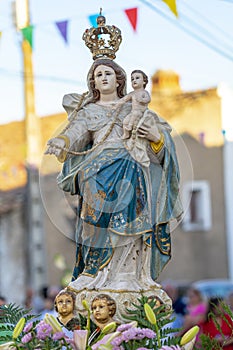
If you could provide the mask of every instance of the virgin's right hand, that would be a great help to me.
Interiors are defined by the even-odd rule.
[[[65,140],[64,140],[60,138],[55,138],[57,137],[50,139],[47,143],[48,147],[44,154],[53,154],[57,157],[59,157],[61,153],[64,150],[62,150],[65,146]]]

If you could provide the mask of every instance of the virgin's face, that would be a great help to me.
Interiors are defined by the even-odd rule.
[[[114,70],[110,67],[104,65],[100,65],[95,69],[94,74],[95,87],[98,91],[99,89],[100,94],[111,94],[116,91],[117,85],[116,75]]]

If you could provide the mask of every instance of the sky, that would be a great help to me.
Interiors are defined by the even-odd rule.
[[[171,69],[180,75],[180,83],[183,91],[190,91],[214,87],[223,82],[233,90],[233,0],[177,0],[177,6],[179,15],[177,19],[161,0],[48,0],[29,0],[31,24],[33,25],[33,61],[36,115],[43,116],[63,112],[62,99],[64,94],[75,92],[81,93],[87,90],[86,83],[86,75],[93,61],[89,50],[82,39],[82,35],[86,28],[91,28],[90,16],[97,14],[101,6],[108,25],[114,24],[121,29],[123,39],[115,61],[126,70],[128,77],[128,91],[132,90],[129,81],[130,72],[135,69],[142,69],[150,77],[159,69]],[[0,125],[24,118],[23,65],[21,46],[21,33],[17,32],[14,26],[12,18],[12,0],[0,0],[0,95],[1,99],[0,108]],[[137,28],[134,30],[124,10],[138,8]],[[54,23],[68,19],[67,44]]]

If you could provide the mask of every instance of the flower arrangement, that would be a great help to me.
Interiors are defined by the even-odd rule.
[[[13,318],[17,319],[17,315],[16,311],[20,314],[24,313],[23,309],[17,308],[12,304],[3,307],[1,311],[5,317],[6,322],[0,324],[0,345],[0,349],[35,349],[39,350],[46,349],[63,349],[71,350],[73,349],[72,340],[66,337],[58,321],[51,315],[47,314],[43,320],[34,319],[34,315],[28,315],[25,310],[25,316],[20,317],[15,326],[12,322]],[[2,316],[1,314],[0,319],[1,320]]]
[[[164,306],[160,306],[156,309],[154,304],[143,297],[140,301],[139,305],[134,305],[135,309],[129,310],[129,323],[118,325],[114,322],[112,322],[103,328],[95,340],[91,342],[91,315],[90,308],[85,300],[84,305],[88,312],[84,329],[76,330],[72,331],[72,337],[68,337],[64,332],[60,324],[54,316],[47,314],[43,320],[39,320],[37,316],[30,314],[30,310],[25,310],[12,304],[6,305],[0,308],[0,349],[27,349],[46,350],[50,349],[57,350],[73,350],[145,350],[149,349],[160,350],[191,350],[198,330],[197,326],[194,327],[181,338],[168,336],[169,333],[178,331],[164,326],[171,322],[167,314],[164,310]]]

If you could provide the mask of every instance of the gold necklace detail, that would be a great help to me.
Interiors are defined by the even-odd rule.
[[[106,133],[100,141],[94,145],[91,149],[84,151],[78,152],[69,150],[69,149],[65,147],[61,147],[57,145],[53,144],[50,144],[54,147],[61,150],[73,155],[85,155],[90,153],[93,151],[100,145],[105,141],[112,131],[120,112],[121,106],[120,107],[113,109],[113,113],[117,111],[112,123]],[[69,123],[67,127],[63,130],[63,133],[71,126],[70,123]],[[79,110],[78,107],[81,106],[82,101],[80,99],[79,106],[77,107],[77,111]],[[74,120],[74,116],[71,121],[70,122]],[[84,95],[82,100],[83,100],[85,96]]]

